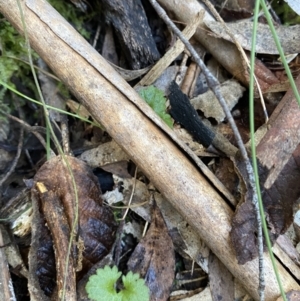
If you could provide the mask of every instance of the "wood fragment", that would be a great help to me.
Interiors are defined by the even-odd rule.
[[[158,51],[151,32],[144,9],[140,0],[131,0],[127,1],[119,0],[100,0],[102,5],[101,9],[105,17],[113,26],[123,50],[131,68],[135,70],[143,68],[157,61],[161,57]]]

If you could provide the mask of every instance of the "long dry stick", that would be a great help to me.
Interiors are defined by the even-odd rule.
[[[237,127],[235,123],[231,113],[227,106],[226,102],[221,93],[220,88],[220,84],[214,75],[210,71],[206,66],[197,53],[193,47],[171,20],[167,15],[164,9],[160,6],[156,0],[149,0],[152,5],[158,14],[162,19],[172,30],[180,39],[189,51],[192,57],[199,66],[206,77],[209,88],[212,90],[218,100],[224,111],[232,129],[238,145],[240,152],[245,163],[250,187],[253,192],[253,196],[252,201],[255,211],[257,224],[259,255],[259,290],[260,300],[263,301],[264,299],[264,291],[265,283],[264,279],[263,260],[263,237],[259,207],[258,203],[258,199],[252,165],[251,164],[245,147]]]

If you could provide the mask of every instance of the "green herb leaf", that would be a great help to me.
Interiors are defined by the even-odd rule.
[[[115,301],[122,301],[121,296],[116,292],[115,285],[116,282],[121,275],[116,266],[112,268],[106,266],[102,269],[97,269],[96,274],[89,277],[89,280],[86,285],[86,289],[89,298],[96,301],[100,300]]]
[[[139,92],[140,95],[156,113],[156,114],[162,118],[167,125],[171,128],[173,128],[173,121],[170,115],[166,113],[166,99],[164,95],[163,91],[160,90],[153,86],[149,86],[149,87],[141,89]]]
[[[130,271],[126,276],[122,276],[122,278],[124,289],[119,292],[116,291],[116,281],[120,278],[121,274],[115,265],[113,268],[106,266],[102,269],[97,269],[96,275],[90,276],[89,280],[86,285],[86,290],[90,299],[96,301],[103,301],[101,300],[110,301],[149,301],[149,292],[148,288],[145,284],[144,280],[140,278],[138,274],[134,274]]]
[[[124,284],[124,289],[119,293],[122,297],[121,301],[148,301],[149,299],[149,290],[147,286],[145,284],[144,280],[140,278],[138,274],[134,274],[130,271],[126,276],[122,276],[123,286]]]

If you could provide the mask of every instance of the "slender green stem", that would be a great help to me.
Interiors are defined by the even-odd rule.
[[[262,199],[259,181],[258,170],[256,155],[256,148],[254,136],[255,131],[254,124],[254,68],[255,56],[256,40],[256,36],[258,20],[258,16],[260,4],[260,0],[257,0],[255,6],[254,19],[253,24],[252,45],[251,54],[250,69],[251,73],[250,75],[249,92],[250,126],[251,143],[252,161],[255,178],[256,188],[258,196],[259,207],[261,216],[263,230],[268,249],[272,263],[274,271],[282,297],[286,301],[286,297],[280,278],[273,253],[266,222],[265,217]]]
[[[45,105],[41,102],[27,96],[23,94],[17,90],[10,86],[5,83],[0,79],[0,84],[9,90],[23,98],[32,102],[36,104],[41,106],[45,106],[46,109],[50,109],[66,115],[68,115],[81,120],[82,121],[90,124],[97,127],[101,127],[100,125],[94,122],[87,119],[76,114],[71,113],[67,111],[45,104]]]
[[[273,37],[282,62],[284,66],[286,72],[292,89],[298,103],[300,106],[300,96],[294,80],[287,62],[285,56],[285,55],[276,32],[271,16],[265,2],[265,0],[260,0],[260,3],[264,12],[266,18]]]
[[[72,184],[74,190],[75,202],[75,212],[74,221],[71,227],[69,244],[68,245],[68,252],[66,257],[65,268],[66,272],[69,264],[69,260],[71,253],[71,249],[76,236],[76,232],[78,223],[78,198],[77,187],[73,173],[70,165],[63,151],[55,134],[50,121],[49,114],[37,77],[34,67],[31,52],[31,48],[29,40],[27,31],[26,24],[22,8],[19,0],[17,0],[17,4],[20,12],[21,21],[23,26],[25,39],[28,52],[28,57],[32,73],[37,90],[42,104],[45,116],[46,123],[49,130],[49,135],[47,135],[47,141],[50,140],[50,135],[52,135],[53,140],[68,169],[71,178]],[[68,276],[65,272],[64,278],[63,289],[61,297],[61,300],[65,300],[66,280]],[[48,150],[47,148],[47,158],[48,156]]]

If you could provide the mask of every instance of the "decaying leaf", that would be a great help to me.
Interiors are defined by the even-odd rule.
[[[253,206],[251,200],[252,195],[248,191],[244,196],[244,200],[237,208],[234,216],[232,220],[232,228],[230,232],[231,241],[233,246],[236,253],[237,259],[239,264],[243,264],[256,258],[258,254],[257,243],[257,226],[256,219]]]
[[[114,234],[116,226],[112,213],[108,207],[103,206],[102,201],[100,188],[97,179],[86,164],[76,158],[69,156],[62,157],[58,156],[46,162],[36,174],[34,179],[35,183],[32,192],[39,202],[39,209],[44,214],[46,222],[51,234],[55,251],[55,257],[57,277],[57,282],[60,290],[64,273],[64,268],[68,251],[68,244],[76,213],[76,208],[74,188],[72,184],[72,179],[65,160],[67,160],[73,174],[76,185],[78,200],[78,215],[79,221],[75,229],[78,239],[77,243],[73,242],[73,247],[69,259],[70,267],[68,267],[68,274],[74,273],[77,266],[82,266],[83,271],[90,268],[92,264],[96,263],[108,253],[114,241]],[[50,253],[51,245],[39,261],[38,270],[47,269],[48,257],[46,253]],[[42,251],[44,246],[42,241],[36,252]]]
[[[300,52],[300,25],[288,26],[277,25],[275,28],[281,44],[285,54],[291,54]],[[278,56],[278,51],[269,27],[268,24],[263,24],[259,23],[256,33],[257,39],[255,52],[259,53],[270,54],[277,54]],[[243,48],[247,50],[251,50],[252,33],[253,23],[254,22],[246,20],[247,21],[242,21],[231,23],[226,24],[229,29]],[[213,31],[215,36],[221,38],[231,41],[231,39],[227,33],[224,27],[220,22],[212,21],[204,22],[208,28]]]
[[[264,207],[266,214],[267,219],[271,234],[275,239],[281,234],[285,233],[293,221],[293,208],[294,204],[300,196],[300,185],[299,187],[300,173],[299,166],[294,156],[291,156],[287,163],[282,170],[276,180],[270,188],[265,190],[262,195]],[[262,177],[261,177],[263,181],[267,177]],[[298,153],[300,149],[298,146]]]
[[[53,249],[53,244],[50,232],[45,223],[45,221],[39,225],[40,236],[39,239],[39,247],[37,250],[36,261],[37,267],[35,272],[37,276],[40,286],[43,290],[46,296],[51,296],[52,293],[56,285],[56,280],[55,282],[56,277],[55,260]]]
[[[237,259],[239,264],[243,264],[254,259],[258,256],[257,237],[257,225],[256,216],[254,211],[254,207],[252,201],[253,195],[253,191],[249,184],[248,177],[245,164],[241,157],[236,156],[233,160],[235,170],[239,180],[241,199],[237,207],[234,215],[232,221],[232,228],[230,232],[230,236],[234,250],[235,250]]]
[[[215,119],[219,122],[222,122],[226,116],[219,102],[213,92],[209,90],[205,93],[198,96],[190,100],[195,109],[202,111],[207,118],[211,117]],[[230,110],[235,106],[245,90],[245,88],[240,85],[236,80],[229,80],[221,85],[220,89],[223,96]]]
[[[152,212],[152,222],[146,235],[139,243],[128,262],[128,268],[135,273],[139,273],[143,277],[150,291],[150,301],[163,301],[168,299],[174,276],[175,260],[172,240],[168,233],[168,231],[163,218],[156,204],[154,202]]]
[[[300,194],[300,188],[298,184],[300,177],[300,171],[297,162],[292,155],[290,159],[281,172],[277,179],[269,189],[262,189],[262,194],[263,204],[268,225],[270,238],[273,243],[276,240],[278,236],[285,233],[293,221],[293,207],[294,203],[298,198]],[[250,260],[254,259],[258,255],[257,246],[257,231],[256,220],[253,206],[251,202],[251,195],[248,190],[244,195],[244,202],[240,203],[237,208],[232,221],[231,239],[235,249],[239,263],[243,264]],[[268,169],[259,164],[259,174],[261,183],[264,183],[268,174]],[[246,184],[243,174],[245,174],[241,163],[234,161],[239,172],[240,180]]]
[[[113,139],[112,141],[105,143],[102,144],[95,148],[86,151],[81,154],[80,159],[84,161],[84,162],[88,162],[88,165],[92,167],[98,167],[117,161],[125,160],[129,160],[129,157]]]

